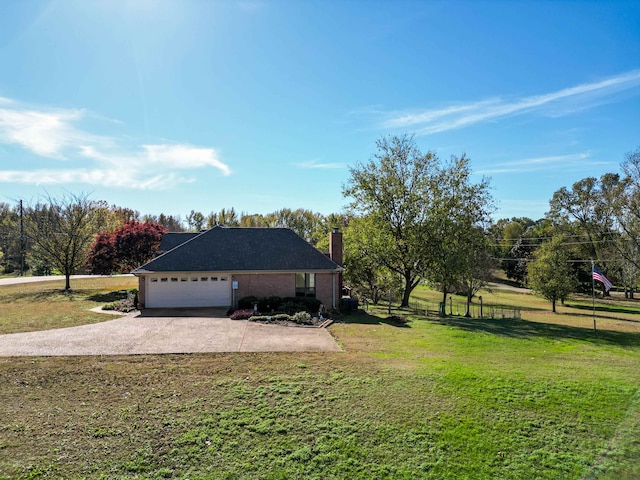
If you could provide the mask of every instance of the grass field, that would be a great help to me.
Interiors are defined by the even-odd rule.
[[[113,277],[96,279],[71,279],[71,292],[64,292],[64,279],[53,281],[0,286],[0,334],[32,331],[68,327],[104,321],[113,318],[106,315],[89,311],[92,308],[97,307],[124,297],[119,291],[137,287],[137,277]]]
[[[346,352],[326,354],[242,354],[0,359],[0,478],[126,478],[329,479],[333,478],[420,479],[640,479],[640,333],[626,327],[634,322],[611,319],[611,328],[597,331],[575,325],[584,319],[568,310],[552,317],[546,304],[531,296],[502,291],[496,293],[503,302],[514,302],[525,308],[522,320],[413,317],[407,327],[386,322],[383,308],[348,316],[330,329]],[[52,314],[65,310],[71,322],[81,322],[96,296],[126,287],[93,280],[85,285],[86,293],[50,302]],[[7,303],[23,302],[23,312],[43,310],[42,297],[56,298],[45,284],[18,298],[2,296]],[[616,317],[633,314],[603,309],[597,315]],[[542,321],[530,321],[529,314],[546,315]],[[418,297],[431,294],[420,289]]]

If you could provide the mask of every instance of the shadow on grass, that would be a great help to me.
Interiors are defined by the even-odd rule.
[[[37,301],[47,301],[58,300],[62,297],[65,297],[69,300],[76,300],[82,297],[84,291],[80,290],[66,290],[58,288],[34,291],[18,292],[14,292],[2,296],[2,301],[7,302],[28,300]]]
[[[100,303],[109,303],[128,298],[127,297],[127,290],[120,290],[118,291],[106,292],[96,293],[87,297],[87,301],[88,300]]]
[[[398,314],[391,315],[388,319],[386,315],[380,316],[371,314],[362,310],[358,310],[358,311],[343,315],[342,321],[345,323],[369,325],[380,325],[384,324],[400,328],[412,328],[409,324],[400,322],[393,319],[398,317]]]
[[[601,312],[619,313],[630,314],[635,314],[640,316],[640,308],[629,308],[612,306],[610,307],[608,306],[596,305],[595,310]],[[568,303],[566,302],[564,306],[581,310],[593,311],[593,305],[584,305]]]
[[[636,347],[640,346],[640,333],[603,330],[594,331],[589,329],[564,325],[542,323],[515,319],[474,319],[457,317],[441,318],[427,318],[429,322],[455,327],[470,332],[481,332],[508,337],[524,339],[533,338],[568,339],[591,342],[595,344],[608,344],[620,346]]]

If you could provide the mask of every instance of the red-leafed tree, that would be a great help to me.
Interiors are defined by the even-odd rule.
[[[108,275],[118,270],[115,265],[116,260],[116,256],[113,233],[98,233],[89,253],[88,260],[88,266],[87,270],[91,273],[101,275]]]
[[[150,260],[157,254],[161,239],[167,229],[155,223],[143,223],[131,220],[120,227],[111,232],[102,233],[98,234],[90,252],[88,266],[89,272],[97,274],[111,274],[116,272],[127,273]]]

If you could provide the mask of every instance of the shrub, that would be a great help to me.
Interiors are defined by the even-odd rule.
[[[250,318],[250,321],[266,322],[271,321],[292,321],[292,319],[289,315],[285,314],[276,314],[272,315],[255,315]]]
[[[286,301],[286,302],[282,304],[281,309],[284,313],[291,315],[305,309],[298,303],[290,301]]]
[[[311,316],[308,312],[304,311],[303,311],[295,313],[292,317],[292,319],[295,323],[300,324],[312,324],[311,320],[312,318]]]
[[[271,296],[267,297],[262,297],[257,300],[258,305],[258,309],[263,312],[268,312],[275,311],[279,310],[283,302],[281,297],[277,296]]]
[[[291,315],[300,311],[306,311],[314,315],[318,313],[321,303],[319,299],[306,297],[287,297],[283,298],[276,296],[263,297],[247,296],[238,300],[238,309],[253,309],[256,303],[260,312],[276,312],[280,311]]]
[[[138,296],[138,289],[131,289],[126,291],[126,298],[121,300],[112,302],[103,306],[101,310],[113,311],[117,311],[121,312],[126,313],[137,310]]]
[[[253,309],[255,304],[258,303],[258,297],[254,296],[247,296],[238,300],[238,309]]]
[[[282,308],[285,312],[284,305],[288,304],[297,305],[296,309],[292,313],[299,311],[306,311],[314,315],[318,313],[321,303],[320,299],[309,297],[287,297],[283,299],[284,304]]]
[[[251,318],[254,314],[254,310],[252,308],[251,310],[247,309],[240,309],[242,310],[237,310],[232,313],[230,317],[230,319],[235,320],[242,320]]]

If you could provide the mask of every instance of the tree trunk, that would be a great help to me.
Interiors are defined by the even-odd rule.
[[[553,299],[552,302],[552,312],[555,313],[556,313],[556,299]]]
[[[69,291],[70,289],[70,273],[65,273],[65,291]]]
[[[471,317],[470,308],[472,297],[471,289],[469,287],[469,290],[467,294],[467,301],[465,317],[468,318],[470,318]]]
[[[413,289],[410,279],[405,282],[405,286],[402,300],[401,307],[408,307],[409,303],[410,295]]]
[[[400,306],[401,308],[409,306],[410,295],[417,284],[417,282],[414,284],[411,273],[410,271],[403,274],[404,278],[404,290],[403,295],[402,302]]]

